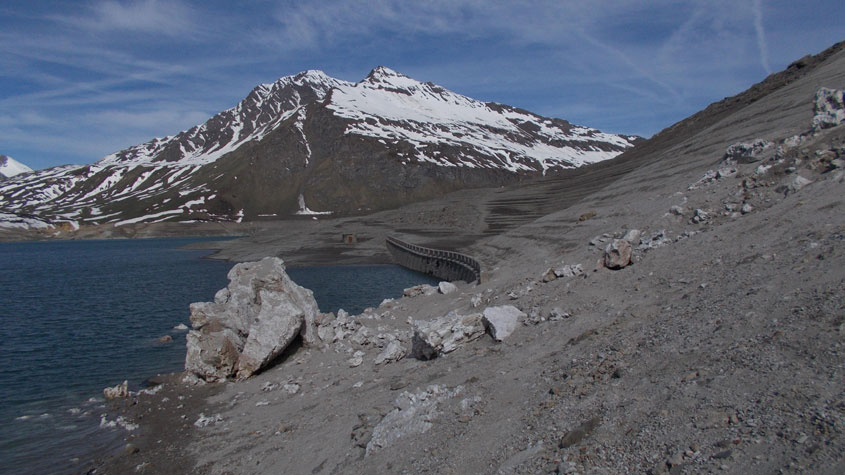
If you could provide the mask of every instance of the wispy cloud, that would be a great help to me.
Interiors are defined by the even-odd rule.
[[[763,22],[763,9],[762,0],[753,0],[753,5],[752,3],[755,30],[758,47],[760,51],[760,61],[765,71],[770,74],[772,72],[769,64],[768,49]]]
[[[157,0],[148,0],[129,2],[122,2],[110,0],[93,3],[84,14],[60,15],[49,16],[52,20],[87,30],[153,33],[171,36],[181,36],[198,30],[198,26],[192,19],[191,8],[177,0],[170,0],[162,3]]]
[[[835,0],[811,9],[787,0],[653,0],[600,0],[596,2],[483,0],[373,0],[369,2],[272,0],[236,3],[193,0],[87,0],[79,3],[33,0],[0,7],[0,151],[26,161],[27,153],[49,157],[52,149],[57,161],[88,161],[155,136],[169,135],[202,122],[212,114],[236,104],[254,85],[311,67],[345,79],[356,80],[377,64],[390,66],[421,80],[431,80],[460,93],[484,100],[502,102],[612,131],[648,134],[760,79],[760,64],[767,72],[843,38],[839,20],[824,12],[837,10]]]

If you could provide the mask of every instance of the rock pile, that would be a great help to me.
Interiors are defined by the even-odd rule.
[[[193,328],[187,335],[186,371],[208,381],[219,381],[233,377],[244,379],[265,367],[277,357],[300,335],[306,344],[317,342],[315,319],[318,314],[318,308],[311,291],[297,285],[287,276],[282,260],[272,257],[256,262],[242,263],[234,266],[228,275],[230,282],[227,287],[218,291],[213,302],[192,303],[190,317]]]
[[[468,315],[460,315],[453,311],[444,316],[434,320],[426,321],[415,321],[411,353],[412,357],[425,360],[431,359],[439,355],[451,352],[464,344],[480,338],[485,332],[481,314],[475,313]]]
[[[845,122],[845,90],[839,90],[823,87],[816,92],[814,105],[813,130],[818,131],[828,128],[834,127]]]

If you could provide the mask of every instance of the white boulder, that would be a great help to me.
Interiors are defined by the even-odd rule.
[[[246,378],[261,370],[277,357],[300,335],[306,344],[317,343],[315,320],[318,314],[318,308],[311,291],[297,285],[287,276],[282,260],[275,258],[266,258],[261,261],[237,264],[228,274],[230,282],[227,288],[218,291],[213,302],[196,303],[191,305],[191,322],[194,329],[187,334],[186,371],[194,374],[207,381],[219,381],[231,377]]]
[[[440,293],[446,295],[456,292],[458,290],[457,286],[449,282],[443,281],[438,284],[438,288]]]
[[[517,327],[526,316],[526,314],[515,307],[510,305],[489,307],[484,310],[483,317],[483,323],[485,327],[491,335],[497,341],[501,341],[508,337]]]

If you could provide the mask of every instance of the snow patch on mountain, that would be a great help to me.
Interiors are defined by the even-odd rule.
[[[378,67],[362,82],[337,87],[328,106],[336,115],[353,120],[345,133],[378,138],[393,143],[405,140],[417,149],[416,160],[446,166],[503,168],[515,172],[536,170],[537,163],[544,171],[551,167],[574,167],[609,159],[619,154],[618,148],[626,148],[633,145],[627,138],[616,135],[602,133],[592,128],[555,124],[552,120],[502,105],[496,107],[450,91],[434,84],[420,82],[384,67]],[[426,150],[427,145],[469,147],[482,155],[498,157],[499,161],[483,162],[470,158],[438,156],[440,152]],[[616,149],[608,150],[591,145],[598,141],[612,146]]]
[[[15,160],[11,157],[4,155],[0,155],[0,177],[5,177],[7,178],[21,174],[34,171],[29,167]]]

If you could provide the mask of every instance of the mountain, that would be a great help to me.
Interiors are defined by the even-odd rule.
[[[336,80],[319,71],[310,70],[256,87],[236,106],[218,114],[199,126],[111,154],[91,165],[55,167],[5,182],[0,188],[0,212],[33,218],[49,223],[92,224],[173,221],[234,221],[308,214],[354,214],[398,206],[462,188],[504,184],[610,159],[632,146],[640,137],[615,135],[497,103],[483,103],[433,84],[420,82],[385,67],[377,67],[359,83]]]
[[[11,157],[4,155],[0,155],[0,179],[9,178],[19,174],[31,172],[31,168],[15,160]]]

